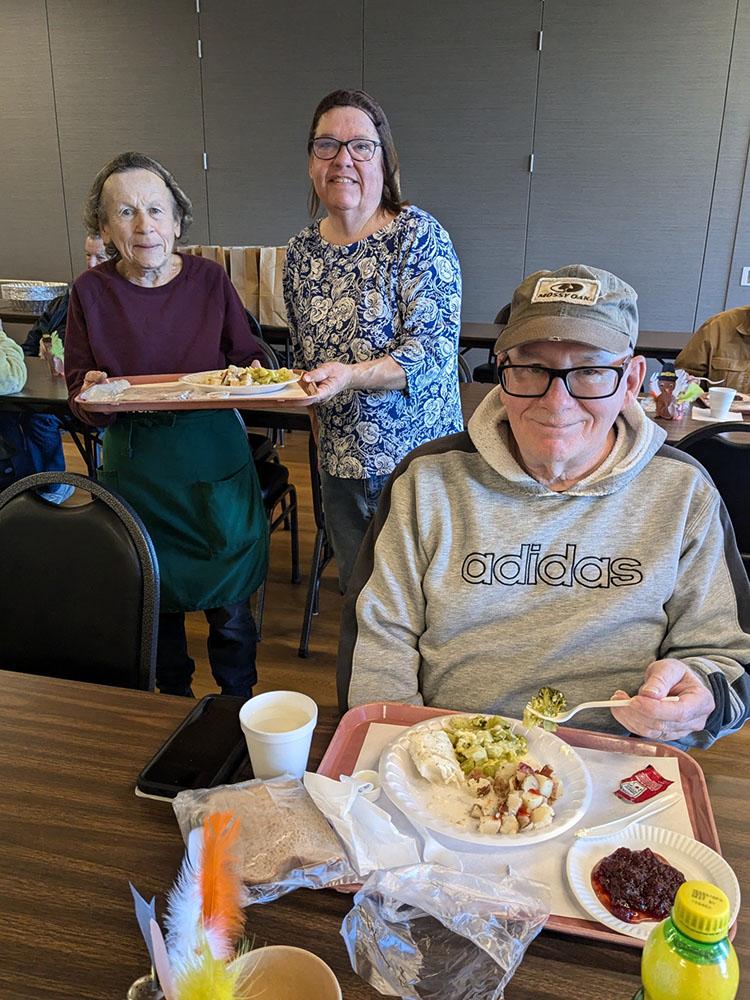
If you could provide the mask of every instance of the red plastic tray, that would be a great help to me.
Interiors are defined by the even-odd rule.
[[[179,401],[161,401],[157,400],[117,402],[86,402],[77,397],[75,401],[83,410],[101,413],[219,409],[257,410],[306,408],[316,402],[317,390],[314,384],[302,383],[294,383],[302,389],[298,396],[278,398],[277,394],[273,393],[251,396],[231,395],[224,399],[199,399]],[[181,378],[181,374],[173,374],[123,376],[134,386],[161,383],[176,382]]]
[[[695,839],[721,854],[718,832],[714,820],[704,774],[699,764],[685,752],[667,745],[633,738],[624,738],[561,726],[556,735],[572,746],[633,755],[659,757],[671,756],[678,759],[682,787]],[[394,703],[379,702],[362,705],[350,710],[343,716],[318,769],[319,773],[337,779],[339,774],[352,774],[370,725],[375,722],[408,727],[437,716],[456,713],[450,710]],[[616,932],[595,921],[552,914],[546,925],[547,929],[639,948],[643,946],[643,941]]]

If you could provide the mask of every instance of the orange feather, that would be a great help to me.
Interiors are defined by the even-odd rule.
[[[239,822],[229,813],[216,813],[206,817],[203,826],[203,844],[199,874],[203,924],[215,958],[226,958],[232,957],[234,944],[241,937],[244,927],[244,917],[241,906],[242,884],[238,861]]]

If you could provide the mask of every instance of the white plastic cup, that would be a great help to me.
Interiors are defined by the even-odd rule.
[[[725,419],[729,413],[730,407],[736,394],[736,389],[727,387],[709,387],[709,403],[711,416],[715,419]]]
[[[274,691],[258,695],[245,703],[240,710],[239,718],[246,740],[255,778],[266,779],[288,773],[300,779],[306,768],[313,732],[317,723],[318,709],[314,701],[302,693],[291,691]]]
[[[275,945],[252,950],[233,960],[229,967],[238,973],[237,996],[243,1000],[283,998],[314,998],[318,1000],[342,1000],[342,992],[334,973],[324,961],[309,951],[291,946]]]

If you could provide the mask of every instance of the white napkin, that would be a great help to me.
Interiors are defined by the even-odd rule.
[[[350,863],[362,878],[375,869],[386,869],[419,863],[421,859],[418,844],[414,837],[397,829],[388,813],[363,797],[356,782],[339,782],[316,773],[306,772],[303,779],[305,787],[319,810],[323,813],[345,845]]]

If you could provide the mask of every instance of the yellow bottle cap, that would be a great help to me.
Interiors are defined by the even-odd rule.
[[[710,883],[699,881],[687,881],[681,885],[677,892],[672,911],[672,920],[679,930],[687,936],[699,942],[714,943],[726,938],[729,927],[730,910],[729,901],[725,893]]]

